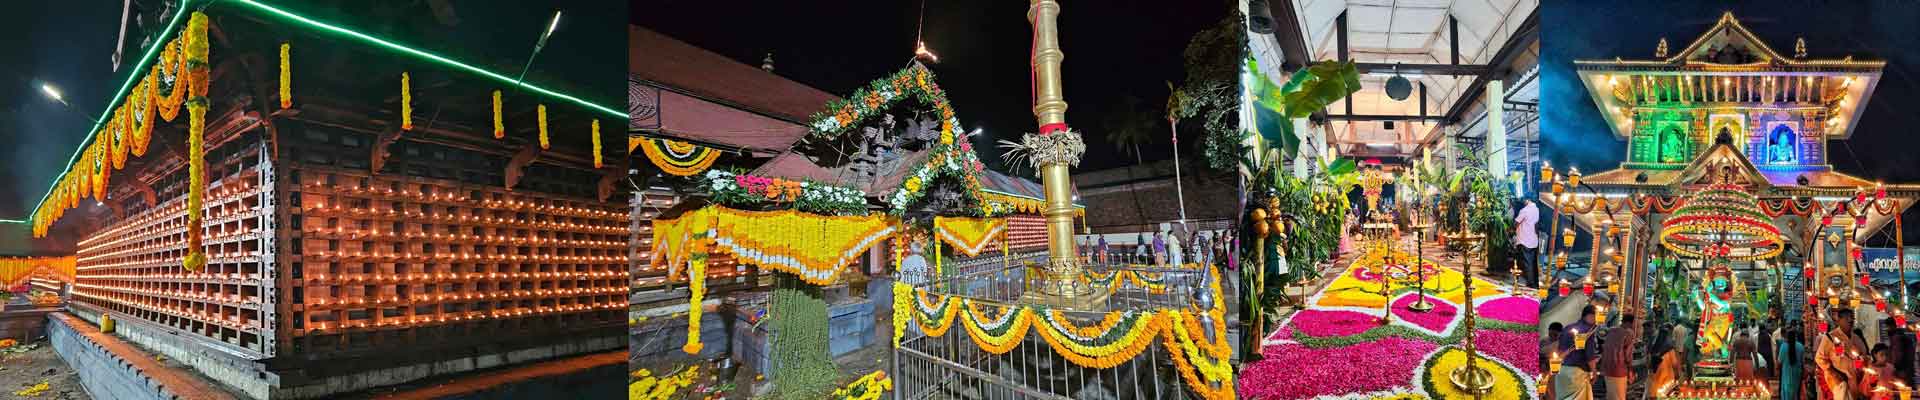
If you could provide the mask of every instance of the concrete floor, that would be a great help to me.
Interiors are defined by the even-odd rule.
[[[21,398],[13,393],[46,381],[49,385],[50,389],[31,399],[70,400],[91,399],[80,382],[78,374],[67,365],[55,352],[49,342],[43,340],[35,342],[18,344],[15,348],[0,349],[0,398]]]

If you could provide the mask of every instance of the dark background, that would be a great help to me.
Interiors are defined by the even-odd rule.
[[[1828,158],[1836,170],[1866,179],[1895,183],[1920,183],[1920,139],[1912,134],[1920,124],[1920,116],[1911,111],[1920,99],[1920,79],[1914,68],[1920,65],[1920,24],[1913,17],[1920,14],[1920,3],[1901,2],[1713,1],[1683,1],[1585,2],[1561,1],[1542,6],[1542,104],[1543,147],[1543,159],[1562,171],[1570,164],[1590,173],[1616,168],[1625,157],[1625,141],[1613,135],[1575,73],[1572,59],[1652,59],[1659,40],[1666,37],[1670,51],[1677,52],[1716,23],[1723,12],[1732,11],[1740,22],[1776,51],[1791,56],[1796,37],[1805,37],[1809,58],[1838,58],[1851,55],[1860,60],[1884,60],[1888,63],[1850,139],[1829,141]],[[1920,224],[1907,224],[1905,236],[1920,239]],[[1905,220],[1920,218],[1920,207],[1902,214]],[[1876,245],[1892,246],[1891,238],[1875,238]]]
[[[656,0],[630,7],[631,22],[755,67],[772,51],[777,74],[841,97],[906,66],[912,57],[923,2],[907,0],[873,1],[762,1]],[[1118,152],[1100,127],[1115,114],[1131,114],[1159,121],[1139,155],[1149,162],[1173,157],[1164,115],[1168,80],[1178,86],[1184,78],[1182,53],[1193,34],[1220,21],[1229,12],[1230,2],[1208,0],[1175,2],[1153,1],[1064,2],[1058,19],[1060,44],[1065,56],[1062,67],[1068,123],[1083,134],[1088,150],[1077,170],[1085,171],[1134,164],[1134,154]],[[1030,104],[1029,54],[1032,31],[1026,17],[1027,3],[1023,1],[925,1],[923,40],[941,61],[928,65],[949,97],[965,130],[985,129],[972,143],[985,161],[1000,170],[998,140],[1012,140],[1038,129]],[[1200,120],[1188,120],[1181,128],[1183,159],[1199,162]],[[1130,113],[1122,107],[1128,95],[1139,100],[1139,107]]]

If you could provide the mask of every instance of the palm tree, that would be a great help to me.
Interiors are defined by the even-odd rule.
[[[1103,123],[1107,130],[1106,139],[1114,144],[1115,150],[1123,153],[1130,152],[1135,155],[1136,164],[1127,166],[1128,181],[1135,179],[1133,171],[1134,166],[1144,164],[1140,147],[1149,141],[1152,120],[1144,118],[1144,104],[1141,99],[1132,95],[1121,96],[1115,113],[1109,113]],[[1147,221],[1144,207],[1140,202],[1137,191],[1130,191],[1136,212],[1143,222]]]

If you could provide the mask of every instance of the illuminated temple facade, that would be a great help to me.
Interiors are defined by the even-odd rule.
[[[212,43],[206,129],[205,267],[186,268],[187,114],[153,129],[153,150],[132,159],[110,180],[107,199],[62,223],[83,225],[71,310],[87,320],[114,319],[116,334],[253,398],[325,398],[420,379],[591,353],[622,351],[620,310],[625,306],[627,206],[614,192],[627,164],[619,146],[590,143],[590,123],[619,127],[619,113],[527,89],[515,95],[512,83],[439,62],[410,59],[396,51],[280,21],[243,18],[217,19],[212,29],[225,33]],[[281,75],[274,62],[284,41],[291,45],[289,101],[272,91]],[[206,13],[256,15],[257,10],[232,5],[210,7]],[[417,108],[410,125],[402,122],[406,98]],[[409,73],[411,90],[400,82]]]
[[[1789,209],[1789,204],[1829,204],[1882,189],[1894,202],[1896,215],[1920,195],[1920,186],[1877,182],[1834,171],[1830,141],[1851,138],[1885,67],[1885,61],[1809,57],[1805,41],[1797,40],[1786,54],[1774,49],[1742,25],[1731,12],[1725,14],[1701,36],[1672,50],[1664,39],[1656,46],[1653,59],[1575,60],[1576,72],[1615,137],[1626,141],[1627,157],[1616,169],[1585,174],[1582,188],[1571,189],[1576,196],[1602,196],[1615,206],[1610,218],[1599,209],[1577,217],[1581,229],[1590,231],[1598,221],[1610,220],[1641,224],[1621,207],[1632,195],[1674,201],[1723,177],[1743,186],[1760,199],[1765,210]],[[1891,223],[1892,217],[1876,212],[1858,221],[1843,217],[1834,223],[1835,230],[1863,237]],[[1797,231],[1784,236],[1804,254],[1813,244]],[[1647,251],[1636,251],[1628,265],[1643,266]],[[1657,229],[1660,219],[1655,217],[1653,226],[1633,226],[1637,229]],[[1645,271],[1627,272],[1629,281]],[[1620,243],[1624,249],[1635,243]]]

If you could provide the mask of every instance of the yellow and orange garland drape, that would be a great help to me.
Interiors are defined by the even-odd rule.
[[[504,124],[502,118],[502,98],[501,91],[496,90],[492,92],[492,106],[493,128],[493,134],[496,139],[501,139],[505,137]]]
[[[206,96],[210,82],[208,56],[209,46],[206,34],[208,21],[204,14],[195,12],[190,19],[185,36],[187,79],[191,97],[187,101],[190,125],[187,146],[189,174],[189,191],[187,201],[187,226],[188,252],[184,261],[184,268],[195,272],[207,263],[207,255],[202,246],[202,227],[204,220],[203,203],[207,184],[204,143],[205,115],[210,102]]]
[[[0,292],[6,287],[18,286],[26,282],[28,278],[38,276],[51,278],[67,282],[73,282],[76,268],[76,256],[64,256],[62,257],[12,257],[0,258]]]
[[[687,274],[690,294],[688,315],[689,321],[686,343],[683,347],[683,352],[690,354],[699,354],[704,345],[700,342],[701,331],[700,324],[703,311],[703,303],[706,290],[705,283],[706,268],[708,256],[703,241],[693,241],[695,248],[690,257]],[[705,237],[703,233],[695,237]]]
[[[545,104],[539,104],[537,108],[538,139],[541,149],[545,150],[549,148],[549,144],[547,124],[547,114]]]
[[[596,118],[591,124],[591,147],[592,147],[594,167],[597,169],[603,167],[602,152],[602,148],[600,136],[600,124]]]
[[[1165,345],[1182,377],[1194,391],[1209,399],[1233,399],[1235,390],[1233,369],[1229,362],[1233,351],[1225,336],[1225,308],[1218,270],[1210,268],[1209,272],[1215,303],[1207,308],[1130,310],[1106,312],[1100,321],[1084,326],[1058,311],[1041,306],[1002,304],[928,292],[923,289],[895,287],[895,315],[910,315],[922,332],[933,337],[943,336],[957,324],[967,331],[971,340],[980,348],[994,354],[1004,354],[1016,348],[1031,328],[1057,353],[1074,364],[1090,368],[1111,368],[1135,357],[1151,346],[1157,337]],[[896,320],[896,336],[904,334],[904,321]],[[1211,325],[1200,323],[1202,314],[1211,320]]]
[[[401,101],[401,114],[402,124],[401,129],[404,131],[409,131],[413,129],[410,81],[410,76],[408,72],[403,72],[400,79]]]
[[[717,150],[684,142],[650,138],[630,138],[630,146],[638,146],[652,163],[673,176],[690,176],[701,173],[711,166],[721,153]]]
[[[991,192],[987,192],[983,191],[980,195],[983,201],[1005,204],[1011,212],[1025,213],[1030,214],[1041,214],[1046,208],[1046,202],[1042,200]]]
[[[196,12],[178,37],[168,41],[148,74],[132,87],[121,103],[112,107],[112,113],[93,135],[94,141],[83,147],[70,167],[50,191],[46,200],[32,213],[32,235],[37,238],[46,236],[53,223],[61,218],[67,210],[79,207],[85,197],[105,201],[111,170],[124,168],[127,158],[144,156],[150,143],[156,116],[169,122],[176,118],[182,105],[188,105],[189,96],[205,97],[208,71],[205,15]],[[160,87],[167,82],[174,82],[164,93]]]
[[[936,216],[934,220],[935,231],[940,239],[952,245],[956,251],[969,257],[976,256],[987,248],[996,239],[1000,239],[1006,232],[1007,220],[1003,218],[984,218]]]
[[[691,259],[692,252],[709,247],[713,253],[731,254],[739,262],[794,274],[810,284],[823,285],[835,283],[848,265],[858,261],[862,254],[895,232],[894,221],[884,216],[827,216],[790,210],[772,211],[746,211],[711,205],[671,219],[658,219],[653,222],[653,242],[655,246],[654,267],[666,265],[678,266]]]
[[[290,51],[290,43],[284,41],[280,47],[280,59],[279,68],[280,76],[279,85],[280,109],[288,109],[292,106],[291,95]]]

